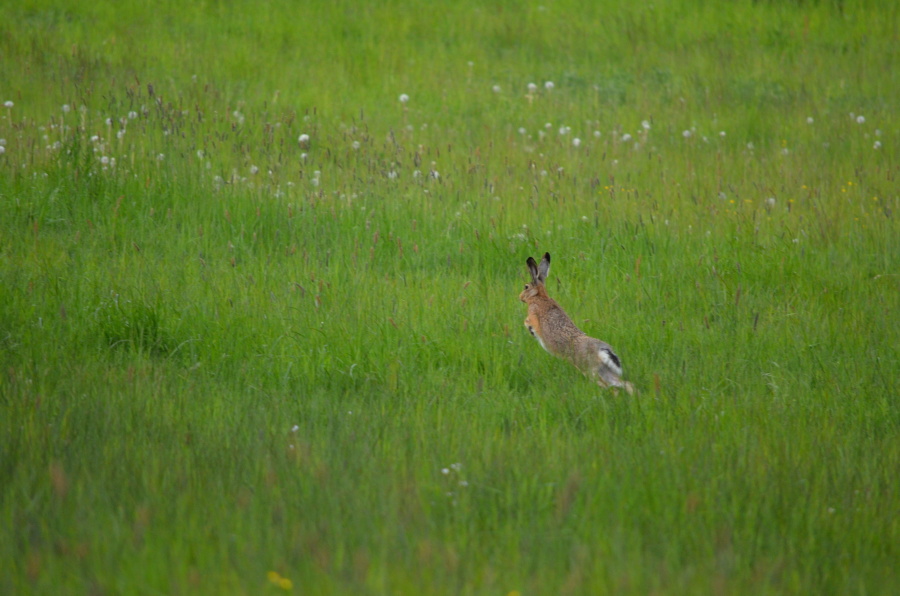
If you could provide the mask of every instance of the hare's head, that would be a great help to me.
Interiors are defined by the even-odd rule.
[[[526,284],[519,297],[522,302],[528,302],[540,296],[546,297],[547,296],[544,284],[545,279],[549,272],[550,266],[550,253],[545,253],[540,263],[536,263],[532,257],[528,257],[527,264],[532,279],[531,283]]]

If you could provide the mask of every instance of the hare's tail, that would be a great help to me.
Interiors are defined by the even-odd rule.
[[[613,350],[609,346],[603,345],[597,351],[599,357],[600,363],[597,371],[599,375],[608,386],[623,388],[630,396],[635,392],[632,383],[622,380],[623,371],[620,360]]]
[[[613,350],[607,346],[603,346],[598,349],[598,354],[601,364],[607,368],[617,376],[621,376],[623,372],[620,360]]]

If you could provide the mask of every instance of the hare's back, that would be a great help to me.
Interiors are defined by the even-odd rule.
[[[567,336],[580,335],[584,335],[581,331],[572,321],[562,308],[554,301],[549,306],[544,314],[544,326],[552,329],[556,332]]]

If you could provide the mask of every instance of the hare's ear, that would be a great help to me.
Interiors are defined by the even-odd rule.
[[[546,252],[543,257],[538,268],[538,278],[542,283],[546,278],[550,269],[550,260],[551,258],[549,252]]]
[[[539,272],[537,263],[533,258],[529,256],[526,262],[528,267],[534,284],[536,284],[540,282]]]

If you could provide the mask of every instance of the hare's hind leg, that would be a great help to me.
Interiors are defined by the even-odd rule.
[[[634,388],[632,383],[618,379],[613,382],[608,382],[598,375],[596,378],[597,384],[604,389],[611,389],[613,393],[617,396],[621,388],[629,395],[634,395]]]

